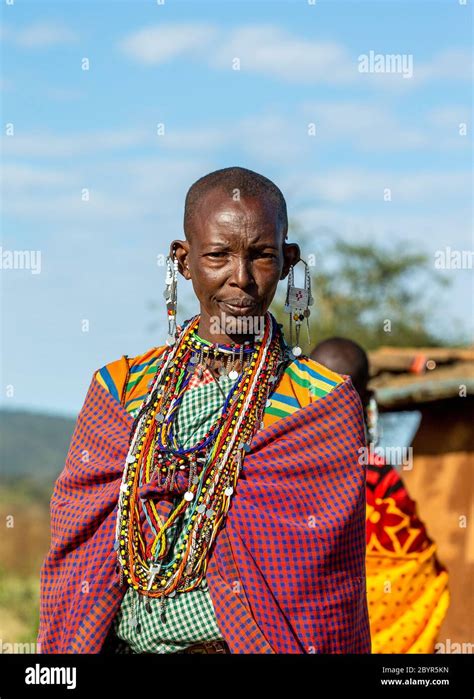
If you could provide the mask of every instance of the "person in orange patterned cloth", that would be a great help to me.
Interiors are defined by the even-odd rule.
[[[346,338],[334,337],[319,343],[310,354],[311,358],[335,372],[350,376],[362,403],[365,418],[368,447],[366,451],[367,467],[366,548],[366,566],[369,613],[373,653],[434,653],[438,632],[447,612],[450,600],[447,571],[437,558],[437,547],[418,516],[416,503],[411,499],[399,474],[379,453],[384,450],[370,448],[376,440],[372,411],[373,393],[368,390],[369,368],[367,354],[358,344]]]

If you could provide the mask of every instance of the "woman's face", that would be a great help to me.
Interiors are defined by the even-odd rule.
[[[278,219],[276,207],[264,197],[242,198],[236,201],[219,188],[207,193],[197,209],[190,239],[185,241],[173,241],[181,272],[186,279],[190,279],[201,306],[201,320],[200,333],[207,329],[213,318],[225,316],[235,318],[263,316],[272,302],[279,280],[285,278],[291,265],[299,259],[299,249],[297,245],[285,244],[284,239],[286,233]],[[217,343],[223,340],[214,338]]]

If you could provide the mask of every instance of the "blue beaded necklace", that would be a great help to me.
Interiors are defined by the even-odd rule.
[[[254,351],[254,347],[248,342],[241,344],[226,344],[212,343],[201,337],[194,331],[190,336],[190,342],[194,347],[187,367],[183,370],[176,387],[177,394],[172,403],[168,415],[164,418],[165,426],[165,437],[163,441],[159,432],[156,444],[159,450],[163,452],[168,452],[176,456],[183,456],[205,450],[212,442],[219,431],[226,416],[228,408],[235,397],[244,369],[244,357],[250,356]],[[219,417],[209,432],[193,446],[185,448],[178,445],[175,429],[175,419],[196,366],[203,367],[203,354],[206,349],[209,354],[222,354],[233,357],[235,362],[237,352],[241,363],[240,373],[229,372],[228,376],[235,380],[231,388],[225,397]],[[220,385],[212,372],[215,382]]]

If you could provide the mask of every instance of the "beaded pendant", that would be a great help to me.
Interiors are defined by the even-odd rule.
[[[311,295],[311,278],[308,265],[304,260],[300,260],[305,266],[304,288],[296,287],[294,283],[294,266],[291,265],[288,276],[288,283],[286,300],[284,310],[289,314],[290,324],[290,343],[293,355],[297,357],[303,353],[300,344],[300,332],[301,326],[305,318],[307,322],[308,343],[311,342],[309,330],[309,321],[310,311],[309,306],[315,303]],[[293,343],[293,323],[295,324],[296,334],[294,345]]]
[[[238,346],[212,345],[196,335],[199,315],[184,324],[174,344],[166,348],[160,367],[134,423],[120,491],[116,528],[116,548],[120,568],[126,583],[145,596],[161,598],[197,587],[205,575],[209,551],[226,516],[239,476],[245,454],[250,453],[252,436],[263,425],[263,414],[271,393],[288,360],[287,349],[280,328],[268,312],[265,316],[265,330],[252,347],[248,342]],[[195,371],[208,369],[220,353],[225,356],[222,366],[234,383],[225,399],[220,417],[204,437],[191,447],[179,447],[174,431],[174,418],[188,384]],[[183,543],[173,561],[164,563],[172,543],[167,536],[173,524],[189,510],[190,515]],[[162,522],[155,507],[154,497],[178,496],[178,503],[166,521]],[[146,547],[143,526],[145,520],[154,535],[151,547]]]

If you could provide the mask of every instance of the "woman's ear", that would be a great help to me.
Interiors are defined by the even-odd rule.
[[[173,240],[170,245],[170,256],[177,259],[178,263],[178,270],[185,279],[189,280],[191,277],[189,270],[188,261],[189,249],[189,245],[188,241],[184,240]]]
[[[297,264],[300,259],[300,249],[298,244],[292,244],[283,243],[283,252],[284,260],[282,273],[279,280],[285,279],[289,272],[290,266]]]

